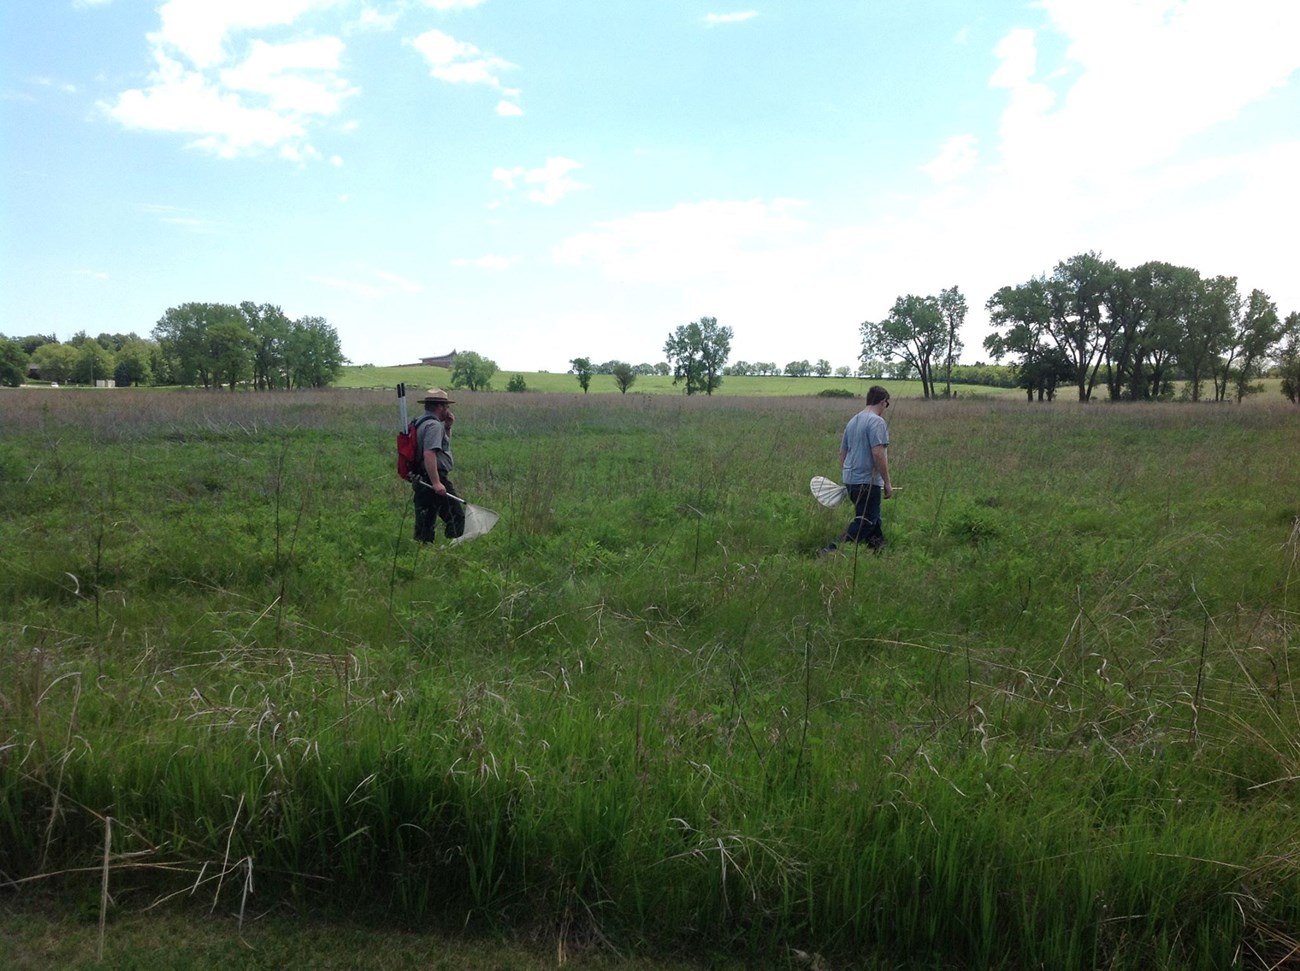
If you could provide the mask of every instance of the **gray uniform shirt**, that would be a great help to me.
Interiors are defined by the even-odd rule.
[[[437,467],[440,475],[451,472],[453,465],[453,459],[450,442],[450,437],[442,422],[435,418],[425,421],[421,421],[418,431],[418,446],[422,455],[426,450],[435,450],[437,457]]]

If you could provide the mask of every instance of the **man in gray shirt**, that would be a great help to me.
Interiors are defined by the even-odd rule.
[[[437,518],[443,520],[445,536],[451,540],[462,535],[465,527],[464,503],[458,500],[459,492],[448,477],[454,466],[450,438],[455,418],[449,407],[453,402],[442,389],[430,389],[417,401],[425,405],[425,414],[417,420],[417,452],[421,460],[421,467],[412,478],[415,515],[414,536],[418,542],[434,541]]]
[[[832,542],[818,552],[826,556],[844,542],[864,542],[874,550],[880,550],[886,544],[882,529],[881,500],[891,498],[893,491],[887,460],[888,430],[883,415],[890,404],[889,392],[881,386],[871,386],[866,397],[866,406],[847,423],[842,439],[839,454],[844,483],[855,506],[855,517],[837,542]]]

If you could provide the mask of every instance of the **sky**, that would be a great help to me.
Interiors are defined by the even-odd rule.
[[[959,287],[969,303],[962,361],[986,360],[987,298],[1089,250],[1127,267],[1161,259],[1267,291],[1283,315],[1300,309],[1295,227],[1300,225],[1300,2],[1274,0],[688,0],[3,0],[0,4],[0,334],[150,333],[168,308],[190,301],[274,303],[291,317],[325,317],[353,364],[396,365],[455,350],[480,352],[505,371],[565,371],[573,357],[655,364],[676,327],[707,316],[732,329],[731,361],[858,363],[861,322],[884,318],[897,297]]]

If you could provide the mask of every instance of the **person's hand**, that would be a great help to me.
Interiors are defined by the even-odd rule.
[[[893,489],[891,484],[886,484],[883,488],[883,499],[891,499],[893,495]]]
[[[443,421],[446,430],[449,434],[455,421],[455,417],[450,409],[446,409]]]
[[[447,492],[446,486],[439,480],[431,483],[431,487],[436,494],[440,496],[445,496]]]

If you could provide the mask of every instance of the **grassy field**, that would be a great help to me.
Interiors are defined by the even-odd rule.
[[[120,945],[154,907],[176,954],[247,945],[263,959],[340,938],[286,926],[363,927],[391,943],[435,931],[532,942],[549,962],[690,956],[710,966],[1166,968],[1294,966],[1300,917],[1300,705],[1296,693],[1300,411],[1279,398],[1232,406],[1026,406],[1015,396],[923,402],[893,385],[891,465],[900,496],[885,505],[886,553],[813,557],[847,518],[812,502],[807,478],[835,472],[839,432],[858,401],[796,397],[458,393],[457,481],[469,499],[502,513],[494,533],[461,546],[412,544],[409,488],[394,478],[392,390],[279,394],[5,391],[0,400],[0,881],[5,929],[50,909],[86,929],[79,956],[56,952],[58,934],[9,937],[0,961],[73,964]],[[225,923],[178,919],[197,904]],[[412,386],[445,383],[437,374],[413,373]],[[532,966],[508,956],[483,966]]]
[[[921,396],[921,382],[857,378],[817,377],[798,378],[781,376],[725,377],[713,397],[816,396],[824,390],[844,390],[862,398],[872,384],[887,384],[895,396]],[[408,390],[432,387],[451,388],[451,375],[448,369],[417,366],[407,367],[350,366],[346,368],[335,386],[341,389],[393,389],[399,381],[408,384]],[[523,377],[529,392],[582,394],[576,375],[566,373],[502,371],[493,376],[492,390],[503,392],[514,375]],[[627,395],[683,395],[684,385],[673,384],[672,377],[638,376]],[[955,386],[959,396],[1023,397],[1023,392],[1016,389],[969,386]],[[600,395],[621,394],[612,375],[593,375],[587,393]]]

